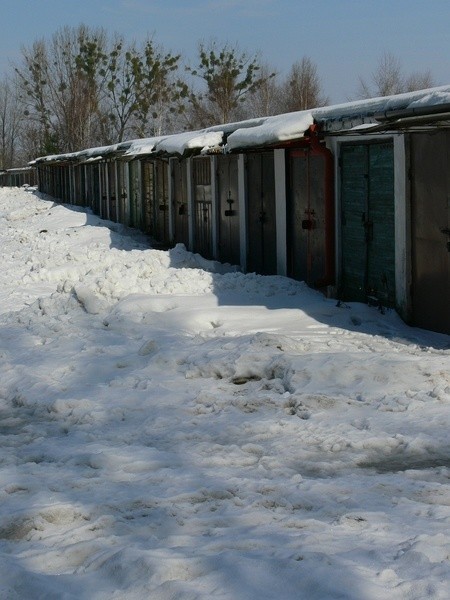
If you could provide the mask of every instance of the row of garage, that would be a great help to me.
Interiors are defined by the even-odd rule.
[[[160,248],[180,243],[207,258],[238,265],[243,271],[290,276],[343,301],[371,302],[382,308],[394,306],[407,323],[450,334],[450,101],[450,87],[381,99],[256,120],[149,140],[140,140],[63,155],[42,157],[34,161],[40,190],[66,203],[87,206],[103,218],[126,224],[148,233]]]
[[[33,167],[24,167],[22,168],[15,168],[3,170],[0,170],[0,187],[11,187],[34,186],[37,184],[36,171]]]
[[[281,274],[307,281],[309,285],[318,288],[334,285],[333,237],[334,217],[331,152],[317,142],[317,147],[309,139],[297,147],[286,149],[266,149],[244,153],[202,155],[185,158],[173,157],[133,157],[115,152],[113,157],[77,162],[54,161],[38,164],[40,190],[68,203],[88,206],[101,217],[137,228],[149,234],[161,248],[179,243],[209,259],[240,266],[244,270],[267,274]]]

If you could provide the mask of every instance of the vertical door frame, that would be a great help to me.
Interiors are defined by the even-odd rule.
[[[238,156],[238,196],[239,218],[240,253],[240,266],[243,272],[247,272],[247,247],[248,243],[247,238],[247,176],[245,164],[246,157],[241,152]]]
[[[389,132],[383,135],[364,134],[347,136],[327,136],[326,144],[336,158],[340,158],[342,144],[359,143],[393,142],[394,162],[394,218],[395,240],[395,281],[396,309],[405,320],[409,319],[411,308],[410,286],[411,282],[411,234],[408,153],[408,144],[404,134]],[[341,194],[341,171],[340,160],[334,160],[335,201],[335,266],[337,287],[342,279],[342,267]]]
[[[274,154],[275,199],[276,223],[277,275],[287,276],[287,196],[286,173],[286,149],[275,149]]]

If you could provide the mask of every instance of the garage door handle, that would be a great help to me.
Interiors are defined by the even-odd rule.
[[[441,231],[443,234],[450,235],[450,229],[446,228],[442,228],[444,229],[441,229]]]

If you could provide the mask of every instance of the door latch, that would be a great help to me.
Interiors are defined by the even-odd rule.
[[[228,196],[227,200],[226,198],[226,202],[229,206],[229,207],[224,213],[226,217],[228,217],[235,216],[237,213],[237,211],[233,210],[232,207],[234,201],[231,197],[231,191],[229,191]]]

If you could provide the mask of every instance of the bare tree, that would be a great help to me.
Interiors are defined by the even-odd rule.
[[[33,129],[39,140],[39,144],[38,153],[48,150],[48,140],[50,136],[51,124],[51,119],[47,99],[48,64],[49,62],[46,42],[42,39],[35,41],[29,49],[22,48],[23,58],[23,66],[15,68],[17,75],[21,92],[19,96],[24,114],[30,122],[33,122]]]
[[[323,95],[321,83],[316,64],[310,58],[305,56],[299,61],[295,62],[292,66],[285,83],[282,88],[283,98],[283,112],[301,111],[326,105],[329,99]]]
[[[103,30],[93,31],[82,25],[75,29],[65,27],[54,34],[50,42],[40,40],[34,43],[31,48],[22,48],[23,59],[22,64],[15,69],[22,87],[22,99],[24,114],[35,122],[34,131],[39,133],[42,151],[47,153],[77,150],[95,144],[98,140],[98,133],[96,129],[99,105],[99,91],[95,79],[82,69],[77,59],[82,47],[92,45],[98,47],[104,44],[105,36]]]
[[[76,60],[81,45],[92,43],[101,48],[106,42],[106,35],[103,30],[93,31],[82,25],[75,30],[65,27],[54,35],[50,49],[52,60],[49,83],[50,101],[55,110],[55,115],[57,122],[57,130],[63,146],[69,150],[76,150],[90,145],[99,141],[96,128],[99,108],[99,90],[92,78],[82,70]]]
[[[163,127],[169,128],[171,115],[182,106],[181,97],[186,94],[187,86],[173,77],[178,68],[180,56],[165,52],[148,39],[139,49],[135,44],[126,44],[123,38],[117,35],[111,40],[102,29],[92,30],[83,24],[75,29],[66,27],[57,31],[48,42],[41,40],[34,43],[31,48],[23,48],[23,62],[16,69],[22,88],[22,100],[24,112],[30,122],[27,129],[33,142],[39,139],[40,153],[47,154],[73,151],[92,146],[120,142],[127,136],[135,137],[162,132]]]
[[[262,65],[260,71],[260,75],[264,80],[261,85],[248,96],[245,108],[246,112],[246,116],[250,118],[255,117],[275,115],[283,112],[284,106],[282,90],[278,82],[277,75],[272,68],[267,65]]]
[[[250,113],[254,116],[266,116],[309,109],[326,105],[329,99],[323,94],[322,87],[317,67],[309,57],[304,57],[294,63],[285,79],[280,82],[278,76],[273,77],[266,77],[265,81],[252,93],[248,103]],[[261,73],[266,76],[271,72],[268,67],[263,67]]]
[[[357,94],[359,98],[381,97],[433,87],[434,83],[431,71],[420,72],[416,72],[409,75],[405,75],[399,59],[389,52],[384,52],[378,62],[378,64],[369,81],[359,76],[359,88]]]
[[[20,129],[23,118],[22,113],[18,105],[16,80],[5,78],[0,84],[0,169],[7,169],[15,166],[15,161],[19,159],[18,139],[20,134]]]
[[[428,70],[423,72],[414,72],[407,76],[405,80],[405,92],[431,88],[436,85],[431,70]]]
[[[379,64],[372,77],[374,85],[375,85],[379,95],[382,96],[397,94],[402,92],[404,88],[404,80],[401,67],[400,62],[395,56],[389,53],[384,53],[380,59]]]

